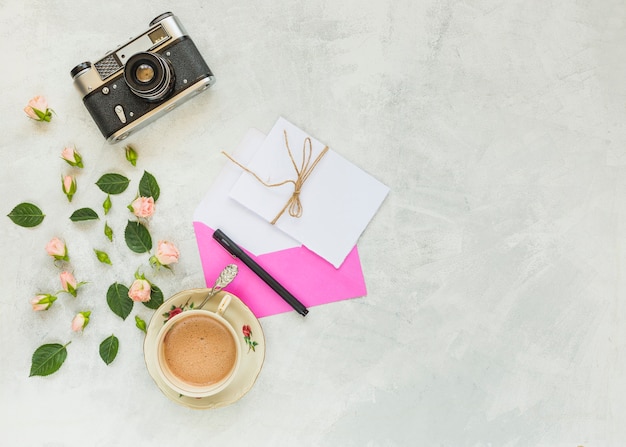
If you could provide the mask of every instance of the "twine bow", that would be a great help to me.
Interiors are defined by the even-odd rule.
[[[255,173],[241,164],[223,150],[222,153],[234,163],[245,171],[252,175],[261,183],[265,186],[271,188],[281,186],[291,182],[294,186],[294,190],[291,196],[283,208],[278,213],[271,222],[273,226],[283,214],[287,210],[289,215],[296,218],[302,217],[303,212],[303,208],[300,195],[303,185],[319,162],[328,151],[328,146],[325,146],[318,156],[312,162],[312,142],[310,136],[304,139],[302,151],[302,161],[300,166],[297,165],[290,148],[286,130],[284,130],[285,145],[289,156],[297,176],[295,180],[288,179],[278,183],[268,183],[263,180]]]

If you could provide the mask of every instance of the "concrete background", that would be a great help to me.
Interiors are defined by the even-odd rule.
[[[24,229],[1,217],[0,346],[0,434],[8,446],[252,445],[345,446],[619,446],[626,438],[625,276],[626,234],[625,68],[626,6],[618,0],[564,2],[531,0],[445,1],[285,1],[92,2],[0,0],[0,53],[2,57],[0,116],[0,210],[5,217],[18,202],[33,201],[47,213],[42,226]],[[97,263],[91,249],[106,248],[99,223],[74,224],[66,217],[80,205],[99,210],[104,196],[93,184],[104,172],[122,172],[133,181],[106,219],[120,237],[143,169],[155,174],[163,192],[150,228],[155,238],[169,238],[179,245],[182,257],[173,275],[163,271],[153,278],[168,296],[182,289],[205,285],[191,223],[193,211],[226,161],[219,151],[232,149],[250,126],[267,132],[281,114],[389,186],[392,192],[358,242],[369,293],[367,297],[314,308],[305,320],[293,313],[261,319],[268,345],[265,365],[253,390],[236,404],[216,411],[192,411],[165,400],[144,369],[141,334],[131,316],[151,317],[151,311],[138,305],[125,322],[106,308],[105,288],[116,281],[128,284],[146,258],[129,252],[121,237],[108,249],[115,263],[109,269]],[[69,70],[81,61],[93,60],[146,29],[151,19],[170,9],[177,14],[218,78],[215,87],[131,138],[140,155],[137,169],[125,162],[122,145],[107,146],[72,86]],[[45,243],[55,235],[67,240],[76,276],[89,282],[75,300],[63,295],[47,313],[33,313],[28,301],[35,292],[58,290],[58,270],[44,252]],[[42,343],[71,341],[67,359],[58,374],[28,378],[31,353]],[[60,176],[71,171],[58,156],[65,145],[76,145],[86,161],[71,205],[60,191]],[[45,94],[56,114],[49,125],[29,121],[22,111],[29,98]],[[108,367],[98,358],[98,343],[113,332],[121,341],[119,357]],[[71,316],[85,306],[93,310],[92,321],[81,335],[69,331]]]

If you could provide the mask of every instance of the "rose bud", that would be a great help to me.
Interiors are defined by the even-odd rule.
[[[62,187],[63,191],[67,197],[69,202],[71,202],[73,196],[77,190],[77,184],[75,178],[71,176],[67,175],[67,176],[62,177]]]
[[[86,283],[84,282],[77,283],[76,279],[72,273],[68,271],[65,271],[60,274],[60,278],[63,291],[69,293],[76,298],[77,294],[77,289]]]
[[[28,117],[32,119],[37,121],[41,121],[50,122],[52,115],[52,110],[48,108],[48,104],[46,100],[43,96],[36,96],[30,100],[24,110]]]
[[[126,159],[130,162],[132,166],[136,166],[137,159],[138,157],[137,153],[132,146],[128,145],[125,148],[125,153]]]
[[[78,312],[73,319],[71,324],[72,330],[76,332],[81,331],[88,325],[90,318],[91,311],[86,311],[82,312]]]
[[[140,196],[133,201],[128,207],[131,212],[136,216],[142,218],[146,218],[152,216],[155,210],[155,205],[153,197],[144,197]]]
[[[170,269],[169,265],[178,262],[179,256],[179,252],[175,245],[168,241],[159,241],[157,247],[156,253],[150,259],[150,263],[157,268],[163,266]]]
[[[94,252],[97,258],[100,262],[105,264],[112,265],[112,261],[111,261],[109,256],[106,252],[95,249],[94,248]]]
[[[69,164],[70,166],[82,168],[84,167],[81,155],[77,152],[75,148],[71,147],[65,147],[61,154],[61,158]]]
[[[147,327],[146,322],[137,315],[135,315],[135,323],[136,327],[145,333],[147,333]]]
[[[144,302],[148,302],[151,298],[151,286],[150,282],[144,279],[136,279],[131,286],[129,290],[128,295],[133,301]]]
[[[68,250],[67,252],[67,247],[63,241],[56,237],[55,237],[49,241],[45,248],[48,255],[52,257],[57,260],[69,261]]]
[[[31,306],[34,311],[40,311],[47,310],[51,307],[53,303],[57,298],[56,296],[49,294],[39,294],[31,299]]]

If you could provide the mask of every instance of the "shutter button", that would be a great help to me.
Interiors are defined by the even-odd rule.
[[[125,115],[123,107],[120,105],[116,105],[114,109],[114,110],[118,117],[121,122],[121,123],[125,124],[127,120]]]

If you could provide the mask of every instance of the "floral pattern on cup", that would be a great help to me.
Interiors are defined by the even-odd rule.
[[[189,310],[194,308],[194,304],[192,301],[190,304],[188,299],[184,304],[180,306],[176,306],[172,305],[170,311],[164,313],[161,315],[165,318],[163,322],[164,324],[170,319],[186,310]]]
[[[170,310],[162,314],[164,318],[163,324],[165,324],[168,320],[181,313],[187,310],[190,310],[194,308],[194,303],[187,300],[184,304],[180,306],[176,306],[172,305]],[[248,346],[248,353],[251,351],[256,352],[256,347],[258,346],[258,342],[252,339],[252,330],[250,325],[242,325],[242,331],[246,345]]]
[[[256,347],[259,343],[251,339],[252,335],[252,331],[250,326],[248,325],[243,325],[242,330],[242,332],[244,336],[244,340],[248,346],[248,351],[249,353],[251,349],[254,352],[256,352]]]

